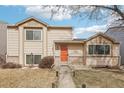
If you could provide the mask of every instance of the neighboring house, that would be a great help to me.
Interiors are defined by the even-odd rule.
[[[121,61],[121,65],[124,65],[124,26],[120,26],[118,27],[112,27],[108,29],[105,33],[106,34],[120,42],[120,51]]]
[[[4,62],[5,62],[6,58],[7,48],[7,23],[6,23],[2,21],[0,21],[0,64]]]
[[[8,25],[7,28],[7,53],[6,58],[7,56],[7,62],[13,62],[21,64],[24,66],[28,66],[31,64],[36,65],[39,63],[40,59],[46,56],[54,56],[55,62],[56,65],[61,64],[73,63],[78,62],[83,62],[81,63],[85,65],[98,66],[119,66],[120,59],[119,50],[120,46],[118,42],[115,40],[104,34],[100,33],[97,34],[86,40],[73,40],[72,27],[68,26],[51,26],[43,22],[42,22],[35,18],[31,17],[15,24],[16,25]]]

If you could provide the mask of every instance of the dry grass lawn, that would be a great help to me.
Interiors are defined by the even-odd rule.
[[[75,73],[75,77],[73,78],[75,83],[78,88],[81,87],[82,84],[86,84],[86,87],[95,88],[93,87],[108,88],[123,88],[124,86],[124,72],[116,71],[112,71],[101,69],[103,70],[88,70],[76,71]]]
[[[56,80],[55,73],[54,71],[51,71],[47,69],[32,69],[28,68],[30,69],[0,69],[0,87],[3,88],[46,88],[50,87],[49,88],[51,87],[51,83],[55,81]]]

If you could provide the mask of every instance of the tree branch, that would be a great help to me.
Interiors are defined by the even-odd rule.
[[[105,6],[95,5],[95,7],[102,8],[114,11],[115,12],[121,17],[121,20],[124,20],[124,13],[119,9],[117,5],[113,5],[113,7]]]

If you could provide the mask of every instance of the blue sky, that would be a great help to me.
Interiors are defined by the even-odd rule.
[[[100,32],[98,31],[94,31],[96,30],[105,31],[105,29],[106,21],[100,21],[90,20],[87,18],[85,18],[81,20],[79,17],[80,16],[73,17],[70,15],[65,14],[64,16],[60,14],[60,15],[57,16],[52,20],[51,21],[49,17],[48,19],[49,13],[49,11],[48,10],[44,10],[40,11],[42,10],[37,6],[0,6],[0,20],[7,22],[11,24],[15,24],[15,23],[24,19],[28,17],[33,16],[40,19],[45,22],[51,25],[68,25],[73,27],[74,29],[74,38],[86,38],[97,32]]]

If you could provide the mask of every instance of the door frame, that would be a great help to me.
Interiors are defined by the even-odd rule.
[[[69,58],[68,51],[68,45],[66,44],[60,44],[60,59],[61,63],[67,63]],[[67,61],[64,61],[66,62],[61,61],[61,46],[66,46],[67,50]]]

